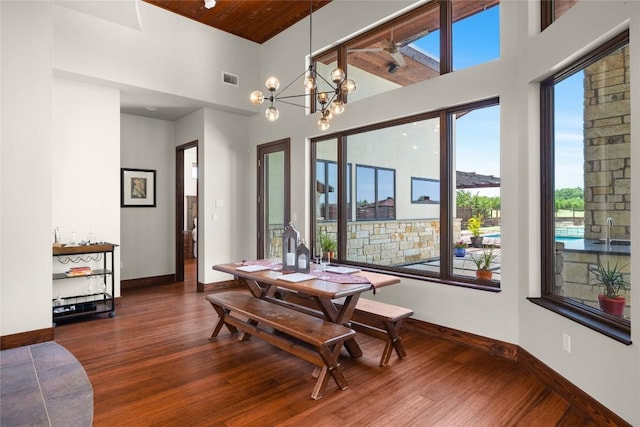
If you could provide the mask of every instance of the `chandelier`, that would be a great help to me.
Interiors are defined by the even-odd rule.
[[[342,114],[345,108],[344,97],[356,91],[356,85],[354,80],[346,78],[345,72],[340,68],[335,68],[330,75],[330,81],[317,72],[315,64],[312,60],[312,0],[310,4],[309,25],[309,58],[311,63],[306,70],[280,91],[280,83],[276,77],[269,77],[265,84],[269,92],[266,96],[260,90],[253,91],[250,95],[250,100],[253,105],[261,105],[265,100],[269,100],[269,105],[265,111],[265,117],[270,121],[276,121],[280,115],[275,103],[279,102],[308,109],[314,107],[318,108],[319,118],[317,122],[318,128],[323,131],[328,129],[333,116]],[[286,90],[303,77],[305,93],[296,95],[285,95]],[[311,107],[293,102],[297,98],[303,98],[309,96],[311,101]],[[328,86],[328,90],[319,90],[318,85],[318,78]]]

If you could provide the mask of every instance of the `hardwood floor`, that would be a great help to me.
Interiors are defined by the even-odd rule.
[[[224,329],[217,341],[209,341],[208,337],[217,317],[202,293],[197,293],[193,272],[184,282],[159,286],[125,290],[115,318],[100,318],[57,326],[54,340],[69,350],[83,365],[94,388],[94,426],[267,426],[271,425],[374,426],[588,426],[595,425],[529,372],[516,363],[444,340],[406,331],[403,335],[408,357],[399,361],[394,354],[388,367],[380,368],[377,363],[385,343],[371,337],[357,336],[365,355],[353,361],[345,355],[340,360],[350,387],[342,392],[330,381],[322,400],[314,401],[310,397],[314,382],[311,376],[312,366],[258,339],[239,342]]]

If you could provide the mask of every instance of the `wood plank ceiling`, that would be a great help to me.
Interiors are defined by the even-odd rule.
[[[215,28],[255,42],[261,44],[308,16],[311,3],[307,1],[261,0],[257,1],[217,0],[215,7],[209,9],[205,8],[204,0],[143,0],[146,2]],[[314,12],[329,3],[331,0],[312,0]]]

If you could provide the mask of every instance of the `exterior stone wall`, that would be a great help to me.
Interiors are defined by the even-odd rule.
[[[440,245],[440,221],[436,219],[425,219],[423,220],[365,221],[349,222],[347,226],[348,241],[346,259],[357,262],[381,265],[401,265],[436,259],[440,257],[439,251]],[[337,225],[334,221],[330,223],[318,223],[317,228],[317,233],[324,233],[336,239],[337,233]],[[453,219],[453,229],[454,241],[459,239],[461,228],[461,219]]]
[[[585,69],[584,151],[585,191],[585,239],[600,239],[605,237],[608,217],[612,218],[611,238],[630,239],[630,175],[631,171],[630,158],[630,91],[629,46],[616,53],[610,55]]]
[[[598,295],[602,291],[599,286],[593,285],[594,281],[593,273],[589,272],[589,266],[594,266],[602,262],[604,266],[608,263],[612,266],[617,265],[623,267],[623,272],[626,276],[626,280],[629,281],[630,265],[630,255],[617,255],[610,253],[593,253],[582,251],[561,251],[563,262],[561,273],[562,281],[556,280],[556,286],[561,282],[561,286],[556,290],[557,294],[576,300],[593,307],[599,308]],[[626,297],[626,305],[624,315],[628,318],[630,311],[631,291],[621,294]]]

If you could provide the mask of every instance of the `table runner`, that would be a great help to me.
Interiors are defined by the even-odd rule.
[[[319,279],[341,284],[364,284],[371,282],[365,277],[353,274],[343,274],[328,272],[324,272],[320,270],[312,270],[308,273]],[[268,266],[271,270],[276,271],[282,270],[282,263],[274,263],[273,260],[264,259],[262,260],[244,260],[241,265],[257,265]]]

